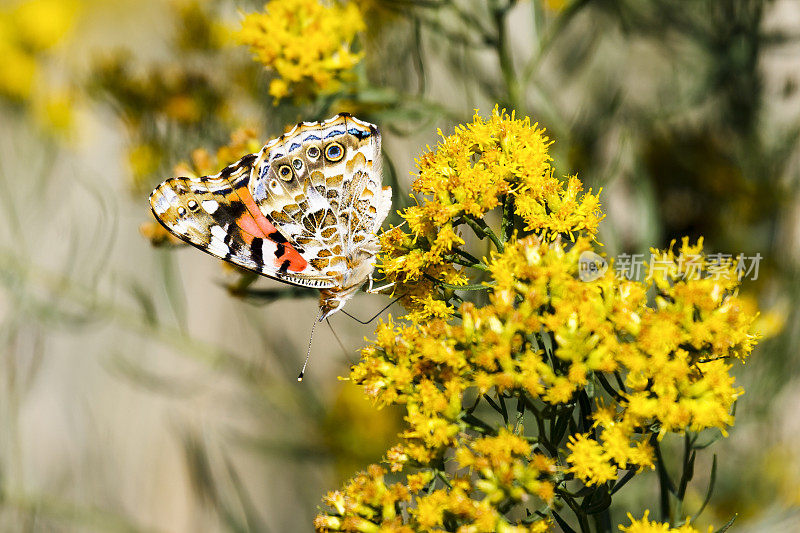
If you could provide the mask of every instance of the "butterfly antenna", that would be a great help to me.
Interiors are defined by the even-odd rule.
[[[326,318],[326,322],[331,330],[332,333],[343,351],[345,358],[353,365],[351,358],[348,353],[345,347],[332,325],[329,319]]]
[[[297,380],[298,382],[302,382],[306,368],[310,358],[311,351],[314,332],[316,325],[320,320],[323,311],[320,307],[320,310],[317,316],[312,325],[306,357],[300,373],[299,374]]]
[[[363,321],[342,309],[341,312],[356,321],[360,323],[365,325],[370,323],[373,321],[385,311],[390,307],[396,303],[401,299],[407,295],[403,294],[393,300],[383,308],[367,321]]]

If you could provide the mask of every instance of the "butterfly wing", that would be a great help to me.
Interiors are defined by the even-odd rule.
[[[336,286],[336,280],[324,274],[304,259],[302,247],[289,241],[261,211],[254,201],[249,186],[258,154],[250,154],[213,176],[198,178],[177,177],[166,180],[153,191],[150,197],[151,208],[155,216],[164,227],[181,239],[212,255],[263,275],[293,284],[323,289]]]
[[[309,264],[324,274],[339,279],[338,288],[349,289],[366,281],[374,268],[374,256],[380,250],[375,235],[391,207],[391,188],[381,186],[380,134],[375,126],[343,114],[320,123],[302,123],[283,136],[266,145],[259,154],[255,164],[254,180],[250,184],[250,191],[259,208],[288,240],[302,247]]]

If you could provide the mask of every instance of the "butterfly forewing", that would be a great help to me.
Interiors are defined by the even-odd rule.
[[[250,154],[214,176],[199,178],[178,177],[167,180],[154,190],[150,197],[151,207],[157,219],[169,230],[183,240],[212,255],[266,276],[307,286],[325,288],[334,286],[335,282],[308,264],[298,249],[288,242],[269,220],[262,214],[253,201],[248,186],[255,155]]]

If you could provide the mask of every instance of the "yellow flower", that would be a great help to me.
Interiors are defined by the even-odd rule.
[[[159,147],[146,143],[132,146],[128,151],[128,163],[134,183],[135,188],[141,188],[142,184],[149,182],[149,178],[158,170],[162,162],[163,154]]]
[[[30,96],[37,70],[37,63],[34,57],[16,47],[14,43],[9,43],[2,34],[2,28],[0,25],[0,57],[3,57],[4,66],[0,71],[0,94],[15,99],[26,99]]]
[[[642,518],[638,520],[634,519],[631,513],[628,513],[628,517],[631,522],[629,526],[620,525],[619,528],[622,532],[630,533],[701,533],[688,523],[676,528],[672,528],[669,524],[649,520],[649,510],[646,510]],[[713,531],[713,527],[710,527],[708,531]]]
[[[593,484],[600,484],[617,477],[617,467],[609,462],[610,457],[601,444],[585,435],[571,436],[567,448],[571,451],[566,460],[571,466],[566,470],[583,481]]]
[[[27,0],[21,3],[12,11],[11,16],[14,22],[20,43],[25,47],[34,51],[46,50],[61,41],[73,25],[78,6],[77,2],[68,0]]]
[[[277,101],[291,94],[302,97],[335,92],[364,54],[351,51],[357,34],[365,29],[363,18],[355,3],[341,4],[333,1],[307,0],[270,0],[265,6],[265,12],[248,14],[236,36],[239,42],[249,46],[258,61],[277,75],[271,82],[269,92]]]
[[[18,2],[14,7],[0,10],[0,55],[3,59],[3,67],[0,71],[0,95],[19,100],[26,100],[32,97],[35,81],[41,69],[40,63],[50,49],[64,38],[73,25],[78,3],[68,0],[29,0],[24,2]]]
[[[72,93],[66,91],[62,91],[42,96],[34,102],[34,109],[39,122],[50,131],[58,133],[66,133],[71,129],[74,117],[74,110],[75,100]]]
[[[229,143],[218,148],[213,155],[203,148],[193,150],[191,156],[191,163],[183,162],[178,164],[174,169],[174,174],[196,177],[215,174],[228,165],[237,161],[245,155],[258,151],[262,145],[259,140],[256,130],[252,128],[240,128],[231,133]]]
[[[148,240],[150,241],[153,246],[183,246],[185,243],[176,237],[170,232],[165,229],[160,223],[154,221],[150,221],[141,224],[139,228],[140,234]]]
[[[563,11],[569,4],[571,0],[544,0],[543,4],[545,8],[556,13]]]

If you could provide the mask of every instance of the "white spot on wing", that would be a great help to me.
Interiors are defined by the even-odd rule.
[[[218,209],[219,205],[217,201],[213,200],[202,200],[201,204],[204,210],[210,214],[212,214]]]
[[[169,204],[163,196],[158,196],[153,204],[153,208],[156,213],[160,215],[166,212],[170,206]]]
[[[179,201],[178,197],[172,189],[167,187],[162,187],[163,198],[169,203],[177,202]]]
[[[210,230],[211,234],[208,247],[211,252],[222,257],[229,253],[230,250],[224,241],[227,235],[226,231],[220,225],[213,225]]]
[[[222,242],[226,239],[227,233],[221,226],[217,225],[213,225],[211,228],[211,234]]]

